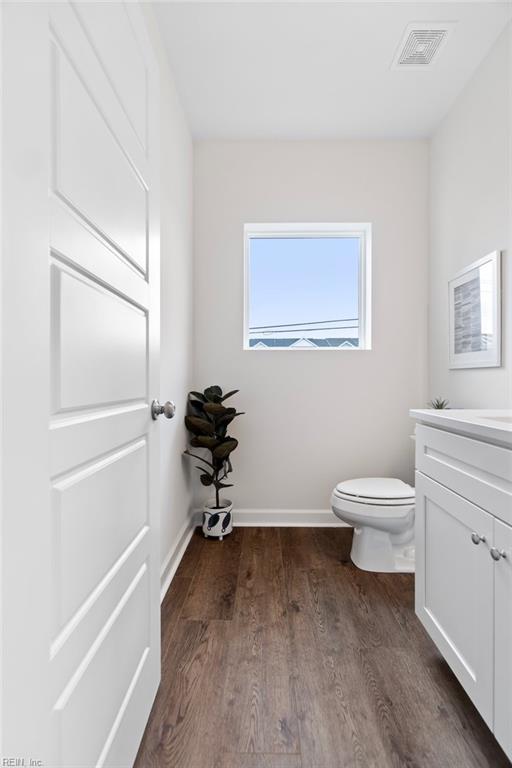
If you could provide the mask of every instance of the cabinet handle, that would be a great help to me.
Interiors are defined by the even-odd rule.
[[[507,558],[507,554],[504,550],[500,550],[493,546],[490,550],[491,557],[496,561],[498,561],[502,558],[505,559]]]
[[[486,537],[480,535],[476,532],[472,532],[471,535],[471,539],[474,544],[477,545],[481,542],[485,543],[486,541]]]

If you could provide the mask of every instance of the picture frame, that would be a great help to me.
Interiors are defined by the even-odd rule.
[[[456,274],[449,282],[449,369],[492,367],[501,367],[501,251],[494,251],[471,264]]]

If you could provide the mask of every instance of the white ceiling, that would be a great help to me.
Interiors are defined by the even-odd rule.
[[[213,2],[159,2],[154,5],[168,55],[195,138],[256,138],[420,137],[429,136],[479,65],[511,17],[511,3],[468,2],[395,3]],[[401,71],[391,68],[396,50],[410,22],[458,22],[433,66],[424,70]]]

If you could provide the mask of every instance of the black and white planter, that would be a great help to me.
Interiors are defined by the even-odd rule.
[[[225,499],[220,499],[221,507],[215,508],[215,500],[208,502],[205,506],[203,513],[203,532],[205,537],[215,537],[222,541],[224,536],[230,534],[233,528],[232,501]]]

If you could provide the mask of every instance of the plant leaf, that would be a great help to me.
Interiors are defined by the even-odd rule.
[[[233,421],[236,417],[240,415],[244,415],[244,412],[236,412],[236,409],[232,408],[227,408],[225,414],[221,415],[217,420],[217,426],[226,426]]]
[[[212,452],[215,459],[219,459],[226,460],[231,452],[235,450],[238,444],[237,440],[233,438],[226,438],[222,443],[215,448]]]
[[[233,487],[233,484],[225,483],[218,483],[217,486],[219,488],[224,488]]]
[[[195,391],[191,391],[190,393],[189,391],[189,398],[192,396],[203,402],[207,402],[207,399],[203,393]]]
[[[210,486],[213,484],[213,480],[211,476],[208,474],[204,472],[204,468],[198,466],[197,468],[201,470],[202,474],[200,476],[200,480],[203,486]]]
[[[222,401],[223,401],[234,395],[238,393],[240,391],[237,389],[230,391],[226,394],[222,396]]]
[[[445,399],[439,397],[434,399],[429,402],[429,406],[434,409],[445,409],[449,408],[449,401]]]
[[[212,435],[214,431],[214,428],[211,422],[196,416],[188,415],[185,418],[185,424],[187,428],[192,434],[196,435],[204,435],[202,434]]]
[[[209,414],[216,416],[225,414],[227,410],[220,402],[209,402],[204,405],[204,411]]]
[[[208,387],[204,391],[204,396],[208,402],[219,402],[222,397],[222,390],[219,386],[216,385]]]
[[[219,440],[213,436],[200,435],[191,439],[190,443],[192,447],[196,447],[205,448],[209,450],[213,450],[219,443]]]
[[[189,415],[195,415],[204,418],[203,402],[196,400],[189,400],[189,407],[188,411]]]

